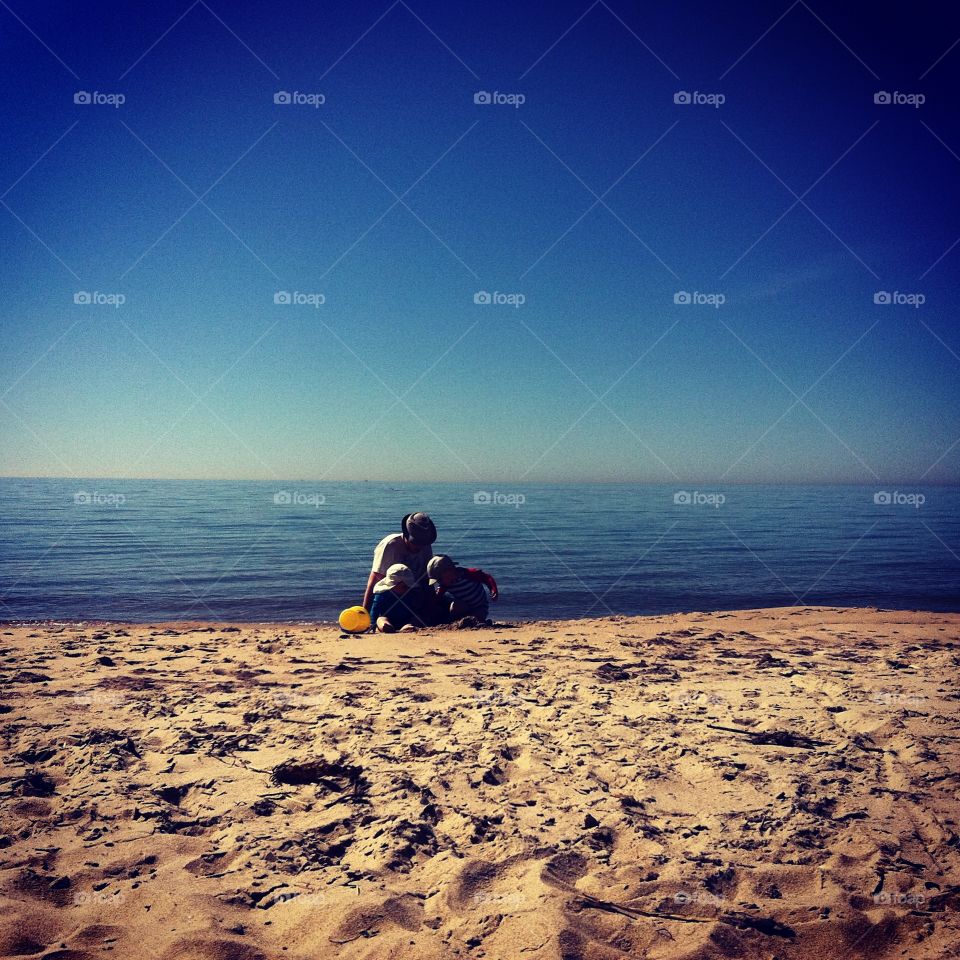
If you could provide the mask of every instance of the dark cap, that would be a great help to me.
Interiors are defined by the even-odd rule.
[[[420,512],[412,514],[408,514],[403,517],[401,526],[403,535],[416,544],[425,546],[434,543],[437,537],[436,528],[431,518],[425,513]]]
[[[457,569],[454,562],[448,555],[440,555],[432,557],[427,565],[427,572],[429,577],[438,581],[445,572]]]

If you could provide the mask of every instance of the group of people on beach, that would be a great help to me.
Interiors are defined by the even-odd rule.
[[[363,606],[369,612],[372,625],[381,632],[410,631],[423,627],[459,621],[464,626],[488,623],[489,599],[496,600],[499,594],[495,578],[478,568],[467,568],[457,565],[451,557],[433,552],[437,531],[433,520],[425,513],[419,512],[403,516],[400,532],[389,534],[380,541],[374,551],[372,567],[364,593]]]

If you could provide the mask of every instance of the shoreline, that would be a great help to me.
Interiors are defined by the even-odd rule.
[[[805,613],[864,614],[910,614],[929,617],[960,617],[960,610],[941,610],[912,607],[895,607],[810,604],[805,605],[767,606],[674,611],[650,614],[611,614],[596,616],[495,620],[493,626],[469,629],[489,630],[498,628],[512,629],[540,624],[570,624],[617,623],[623,621],[641,621],[685,617],[721,617]],[[201,628],[223,626],[266,629],[277,627],[327,628],[340,630],[336,620],[310,619],[285,620],[201,619],[154,618],[145,620],[82,618],[0,619],[0,628],[35,627],[92,627],[121,626],[128,627]],[[447,631],[453,629],[449,624],[422,628],[420,632]]]

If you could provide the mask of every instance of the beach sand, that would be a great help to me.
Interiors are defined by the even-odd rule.
[[[510,960],[649,958],[942,958],[960,955],[960,747],[960,615],[823,608],[786,609],[505,625],[483,630],[432,630],[413,635],[344,637],[331,625],[181,624],[53,624],[1,627],[0,955],[82,960],[95,957],[215,960],[469,957]]]

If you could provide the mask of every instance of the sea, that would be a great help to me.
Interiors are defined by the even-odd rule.
[[[399,528],[403,514],[423,510],[433,517],[439,533],[434,552],[450,554],[460,565],[483,568],[497,579],[502,595],[490,612],[499,621],[593,617],[802,605],[880,606],[884,608],[960,611],[960,490],[946,486],[774,485],[520,484],[432,483],[25,479],[0,478],[0,621],[113,620],[140,622],[171,620],[298,622],[335,620],[341,608],[361,602],[375,544]]]

